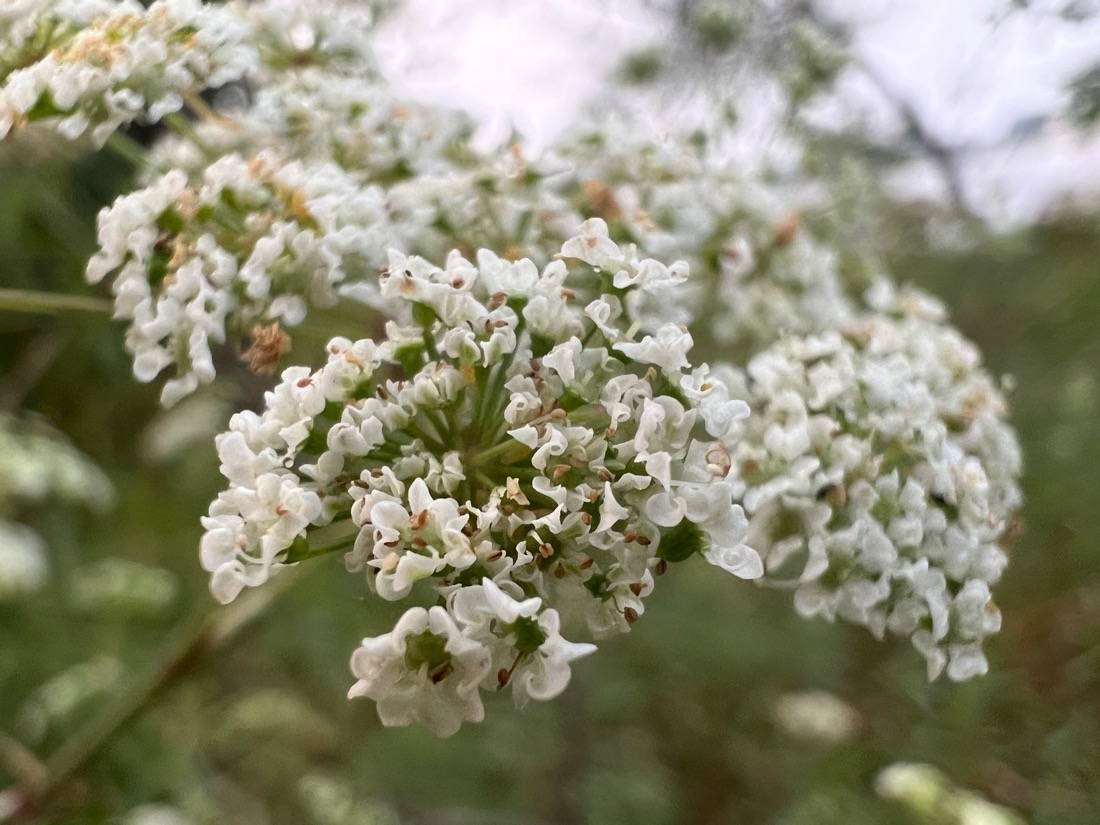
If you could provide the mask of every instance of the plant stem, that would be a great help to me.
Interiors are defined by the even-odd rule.
[[[191,122],[186,116],[177,112],[166,115],[161,121],[178,136],[188,141],[196,148],[208,156],[211,154],[208,146],[202,141]]]
[[[112,301],[86,296],[68,295],[57,293],[49,293],[30,290],[0,289],[0,311],[9,311],[50,315],[68,312],[83,312],[99,314],[110,314],[113,310]]]
[[[195,672],[209,656],[232,640],[273,602],[290,588],[302,575],[299,569],[285,571],[261,588],[243,593],[232,605],[218,608],[199,619],[186,621],[173,642],[167,645],[165,654],[148,674],[67,740],[45,762],[44,775],[22,787],[13,788],[24,802],[15,814],[34,817],[50,805],[68,780],[83,767],[129,722],[149,707],[170,688]]]
[[[143,146],[136,141],[122,133],[116,131],[107,139],[105,147],[137,169],[150,165],[149,158]]]

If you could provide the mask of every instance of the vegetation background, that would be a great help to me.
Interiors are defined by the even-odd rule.
[[[197,561],[198,519],[222,485],[211,440],[233,410],[258,403],[263,387],[244,373],[166,414],[156,407],[157,387],[134,383],[118,325],[97,315],[0,314],[0,410],[41,416],[105,469],[117,491],[115,508],[97,515],[53,502],[19,508],[18,517],[46,537],[52,570],[46,588],[32,596],[0,598],[0,786],[48,787],[35,821],[79,823],[315,823],[319,825],[507,823],[775,823],[785,825],[962,822],[963,788],[1038,824],[1100,822],[1100,261],[1100,224],[1086,207],[1059,210],[1030,225],[995,233],[955,203],[935,207],[892,203],[859,229],[894,275],[943,297],[957,326],[981,347],[991,372],[1013,376],[1012,406],[1026,461],[1022,526],[997,595],[1005,626],[988,646],[992,672],[967,684],[927,683],[922,658],[902,642],[877,643],[862,629],[802,621],[786,596],[687,566],[657,588],[643,622],[574,669],[574,683],[561,699],[516,713],[503,696],[489,705],[486,722],[441,742],[422,729],[382,730],[370,702],[347,702],[347,654],[364,634],[384,627],[387,613],[334,558],[316,562],[252,619],[215,607]],[[94,214],[125,186],[131,170],[119,159],[37,140],[0,142],[0,286],[88,295],[81,272],[94,247]],[[855,193],[878,205],[882,165],[857,134],[821,138],[804,131],[807,159],[830,169],[839,155],[859,162],[873,187]],[[899,801],[875,790],[880,770],[901,761],[927,763],[942,772]],[[832,178],[829,208],[804,212],[805,224],[833,237],[842,205],[854,198],[851,179]],[[791,697],[824,690],[850,709],[802,724],[791,721]],[[721,52],[722,42],[688,3],[678,34]],[[968,242],[947,249],[929,240],[928,222],[944,218],[962,227]],[[316,315],[295,339],[309,347],[326,338],[334,318]],[[648,80],[646,57],[639,52],[624,64],[628,81]]]

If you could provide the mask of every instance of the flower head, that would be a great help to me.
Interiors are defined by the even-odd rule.
[[[945,670],[956,681],[986,672],[980,641],[1000,628],[1000,615],[989,592],[1008,560],[998,543],[1019,503],[1020,456],[1014,435],[1004,421],[1004,401],[980,365],[976,350],[951,327],[921,315],[896,317],[873,316],[833,333],[784,340],[750,360],[743,390],[756,415],[747,419],[731,455],[731,478],[748,513],[750,542],[761,550],[770,577],[790,577],[795,587],[795,608],[804,616],[840,617],[866,626],[874,633],[908,636],[927,660],[931,678]]]
[[[327,365],[316,371],[287,369],[260,416],[239,414],[218,443],[226,475],[234,483],[210,508],[203,558],[219,598],[232,598],[241,587],[259,585],[279,567],[306,556],[315,530],[338,522],[351,547],[345,561],[383,599],[400,600],[429,584],[443,597],[460,633],[489,651],[494,665],[485,687],[512,685],[517,703],[553,697],[566,686],[572,661],[594,649],[560,637],[563,620],[599,637],[628,630],[644,610],[641,600],[653,589],[653,571],[698,554],[746,579],[761,575],[760,558],[744,542],[747,525],[728,484],[706,468],[712,447],[695,402],[681,390],[690,340],[645,317],[631,318],[630,292],[664,288],[635,274],[655,266],[613,243],[599,225],[587,225],[541,273],[530,260],[510,263],[484,252],[475,264],[452,252],[442,268],[393,251],[378,290],[393,315],[382,341],[333,339]],[[594,300],[614,301],[616,290],[627,298],[618,314],[594,317],[583,309]],[[567,254],[577,247],[602,249],[599,267]],[[673,354],[659,354],[649,342],[668,338]]]

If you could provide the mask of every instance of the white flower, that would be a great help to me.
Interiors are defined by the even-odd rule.
[[[623,254],[618,245],[609,238],[607,223],[600,218],[590,218],[581,225],[579,234],[566,241],[562,246],[561,253],[563,257],[575,258],[597,267],[602,267],[614,262],[622,262]]]
[[[358,680],[348,692],[349,698],[364,696],[376,701],[380,720],[387,726],[423,725],[440,737],[453,735],[464,721],[480,722],[485,714],[478,688],[491,669],[490,651],[478,642],[463,635],[448,612],[436,605],[428,610],[418,607],[410,608],[387,635],[365,639],[351,657],[351,671]]]
[[[477,639],[494,651],[494,667],[499,667],[485,687],[501,687],[511,682],[516,705],[521,708],[530,699],[544,701],[554,698],[564,690],[571,677],[570,662],[595,651],[595,645],[568,642],[559,635],[560,621],[556,610],[543,608],[540,598],[514,599],[487,577],[481,584],[461,588],[452,598],[454,616],[463,627],[463,632]]]
[[[614,344],[614,348],[622,352],[629,357],[643,363],[655,364],[665,371],[671,373],[677,373],[690,365],[686,355],[693,343],[691,336],[685,329],[672,324],[667,324],[658,329],[656,337],[647,334],[640,342],[624,341]]]
[[[48,568],[44,543],[39,535],[26,526],[6,521],[0,519],[0,602],[12,597],[36,592],[45,585],[48,575]]]
[[[383,495],[364,498],[353,512],[353,520],[362,528],[356,545],[371,546],[369,566],[377,571],[373,583],[379,594],[390,601],[405,597],[417,581],[432,575],[447,566],[462,569],[473,563],[475,557],[468,537],[462,532],[470,516],[459,513],[458,503],[449,498],[433,499],[423,478],[416,478],[408,488],[408,509],[401,503]]]

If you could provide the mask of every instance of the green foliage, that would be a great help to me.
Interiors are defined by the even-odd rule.
[[[1069,117],[1078,125],[1086,127],[1094,124],[1100,117],[1100,66],[1096,66],[1081,74],[1070,83],[1069,90],[1071,94],[1068,110]]]

